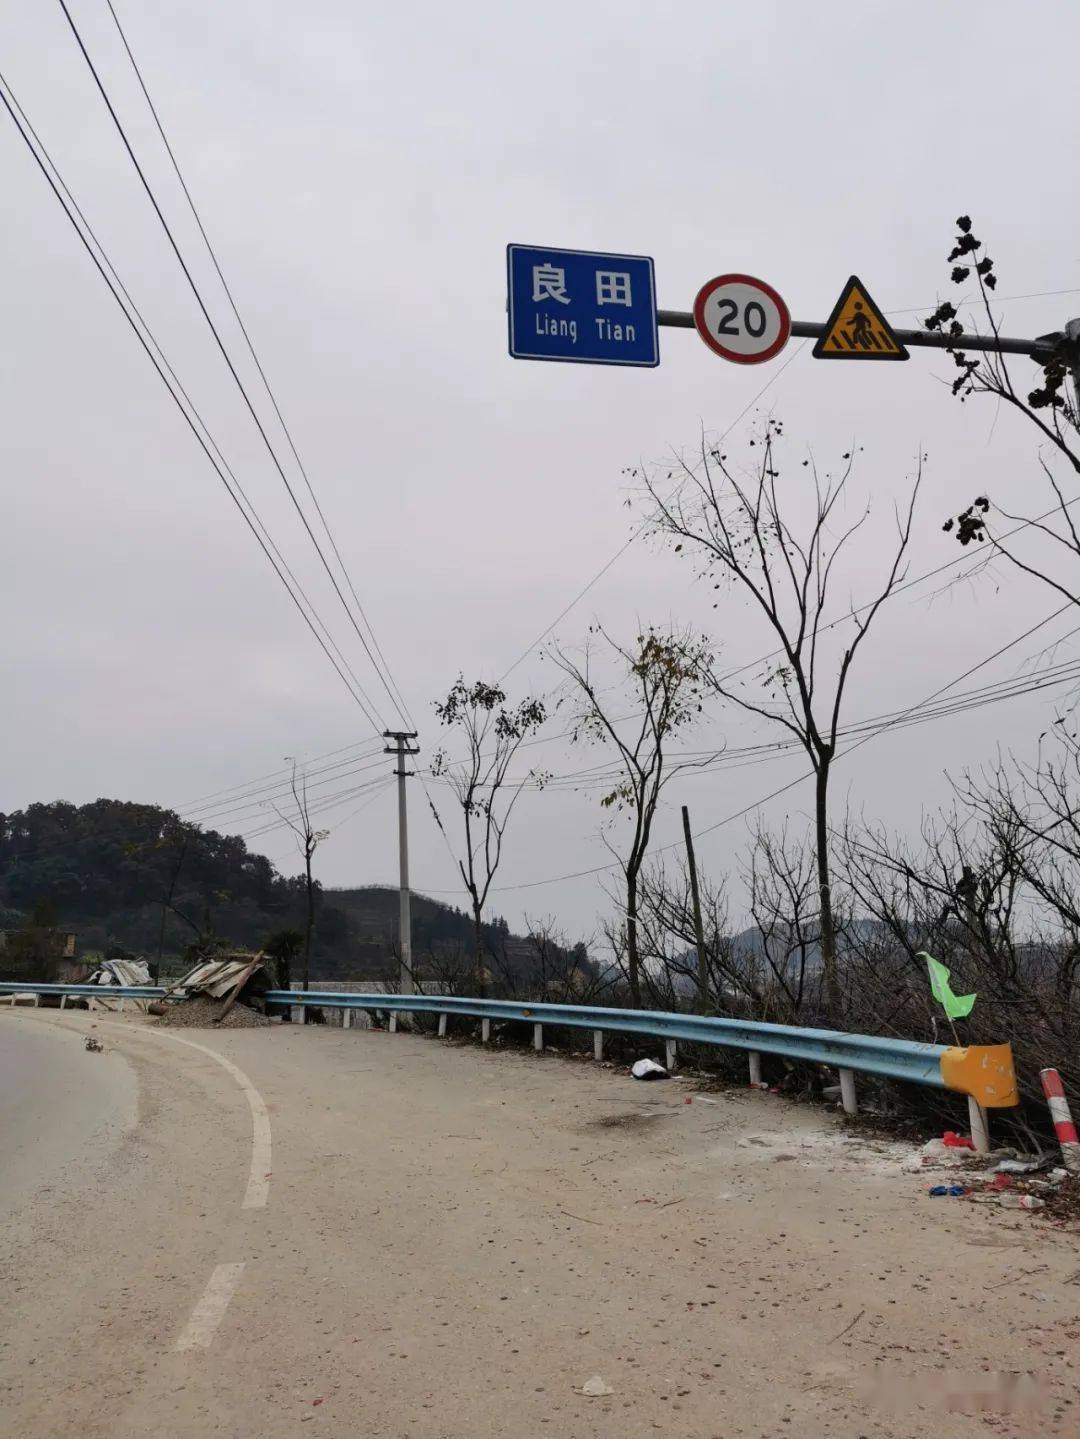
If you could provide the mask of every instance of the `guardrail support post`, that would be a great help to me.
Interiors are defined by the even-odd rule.
[[[352,1011],[347,1007],[343,1009],[342,1016],[342,1029],[350,1029],[352,1025]]]
[[[760,1086],[762,1082],[761,1059],[760,1053],[751,1051],[748,1056],[749,1062],[750,1086]]]
[[[442,1038],[446,1037],[447,1029],[448,1015],[444,1013],[439,1015],[438,1026],[438,1036]]]
[[[541,1052],[544,1046],[543,1035],[543,1025],[539,1023],[535,1023],[533,1027],[533,1047],[535,1051]]]
[[[593,1050],[595,1062],[602,1062],[603,1058],[604,1035],[602,1030],[593,1030]]]
[[[490,1041],[491,1025],[491,1021],[487,1018],[483,1018],[481,1024],[481,1042],[486,1044]]]
[[[666,1041],[665,1050],[665,1066],[670,1073],[677,1066],[677,1044],[675,1040],[670,1039]]]
[[[841,1092],[841,1101],[844,1112],[850,1115],[855,1115],[858,1111],[854,1071],[850,1069],[840,1068],[839,1072]]]
[[[975,1098],[969,1095],[968,1100],[969,1121],[975,1152],[983,1154],[988,1153],[990,1149],[989,1122],[986,1111]]]
[[[66,994],[61,996],[60,1009],[62,1010],[66,1008],[66,1002],[68,997]]]
[[[396,1033],[397,1029],[398,1014],[397,1011],[392,1011],[389,1018],[388,1029],[388,1033]]]
[[[292,1023],[302,1025],[306,1022],[304,1005],[292,1005],[290,1008],[290,1017]],[[290,984],[290,989],[294,991],[298,991],[302,988],[299,982],[294,982]]]

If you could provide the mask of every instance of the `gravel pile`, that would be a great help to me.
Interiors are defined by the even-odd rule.
[[[163,1026],[173,1028],[245,1028],[266,1027],[271,1024],[268,1017],[238,1002],[220,1024],[214,1023],[226,1001],[203,996],[187,1000],[169,1003],[166,1013],[156,1022]]]

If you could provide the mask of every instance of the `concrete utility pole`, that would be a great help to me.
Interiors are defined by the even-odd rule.
[[[385,753],[395,755],[398,762],[395,772],[398,778],[400,908],[399,915],[400,977],[400,993],[410,994],[415,992],[412,964],[411,941],[411,918],[408,859],[407,807],[405,781],[407,776],[414,773],[405,769],[405,758],[419,753],[419,746],[412,746],[409,742],[417,739],[417,732],[384,732],[384,737],[394,741],[394,745],[385,749]]]

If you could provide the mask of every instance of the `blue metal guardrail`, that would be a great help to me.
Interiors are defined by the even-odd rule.
[[[886,1037],[669,1012],[479,999],[466,997],[287,990],[271,990],[261,996],[268,1005],[279,1007],[313,1006],[332,1009],[422,1013],[534,1024],[585,1029],[598,1033],[610,1031],[737,1049],[750,1054],[752,1075],[763,1054],[832,1067],[849,1072],[856,1071],[963,1093],[985,1106],[1008,1107],[1018,1103],[1011,1052],[1008,1045],[959,1048]],[[167,993],[163,987],[0,982],[0,995],[26,994],[160,1000]]]
[[[23,982],[0,982],[0,995],[28,994],[66,996],[80,996],[117,999],[121,998],[144,999],[160,999],[167,993],[162,986],[133,986]]]
[[[731,1048],[860,1071],[940,1088],[946,1087],[940,1064],[947,1047],[890,1038],[676,1013],[437,996],[278,990],[264,994],[264,1001],[275,1005],[430,1013],[635,1034]]]

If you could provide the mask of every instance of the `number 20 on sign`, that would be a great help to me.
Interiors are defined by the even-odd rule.
[[[732,273],[715,277],[702,287],[696,298],[693,312],[696,329],[709,348],[724,358],[739,364],[757,364],[771,359],[784,348],[791,334],[791,317],[785,302],[770,285],[749,275]]]

